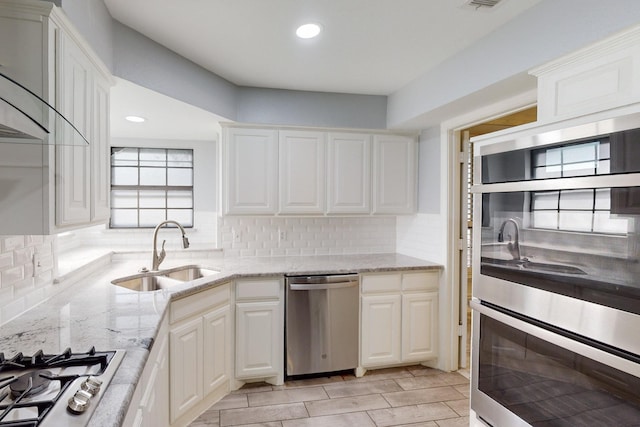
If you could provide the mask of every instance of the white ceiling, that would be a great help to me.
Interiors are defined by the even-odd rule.
[[[110,96],[110,118],[111,138],[136,138],[186,140],[215,140],[219,122],[224,119],[212,113],[124,80],[117,78],[116,83],[111,89]],[[125,120],[125,117],[131,115],[145,118],[145,123],[133,123]]]
[[[238,85],[284,89],[380,95],[389,95],[513,18],[542,0],[503,0],[493,9],[464,7],[465,0],[138,0],[103,0],[114,18],[190,60]],[[111,94],[111,131],[113,137],[209,140],[215,138],[216,124],[221,117],[123,80],[119,79]],[[319,22],[325,30],[316,40],[301,40],[294,37],[297,26],[308,21]],[[145,123],[135,124],[124,121],[125,115],[139,115],[148,119]]]

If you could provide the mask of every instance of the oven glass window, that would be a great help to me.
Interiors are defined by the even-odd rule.
[[[555,191],[486,193],[482,195],[481,260],[480,270],[481,274],[600,304],[630,312],[640,314],[640,284],[637,279],[640,273],[640,187],[622,187]]]
[[[640,423],[640,379],[636,377],[565,349],[513,328],[484,315],[480,316],[480,331],[478,389],[533,426],[631,426]]]
[[[530,148],[482,156],[482,184],[574,177],[640,172],[640,129],[634,129],[596,137],[585,140],[574,141],[538,148]]]

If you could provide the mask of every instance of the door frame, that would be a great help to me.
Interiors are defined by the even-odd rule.
[[[462,130],[502,116],[535,106],[537,101],[537,89],[532,89],[506,99],[485,106],[481,108],[452,118],[440,124],[440,133],[441,153],[446,154],[446,159],[441,176],[446,199],[444,216],[446,223],[446,268],[444,272],[444,282],[451,285],[446,287],[449,294],[447,299],[449,303],[443,312],[448,313],[447,328],[449,337],[448,348],[445,352],[447,359],[438,364],[445,370],[454,371],[459,369],[460,351],[460,340],[468,341],[466,326],[466,315],[461,315],[461,308],[466,306],[466,283],[461,284],[461,269],[459,252],[460,220],[461,210],[460,169],[467,164],[460,162],[458,149],[462,135]]]

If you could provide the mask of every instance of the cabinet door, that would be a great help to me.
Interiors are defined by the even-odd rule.
[[[438,316],[438,292],[406,294],[402,296],[402,362],[413,362],[424,361],[436,357],[436,352]]]
[[[169,389],[168,340],[165,335],[164,339],[158,343],[161,347],[159,352],[155,361],[148,361],[154,364],[153,368],[146,385],[146,388],[141,400],[140,406],[143,412],[143,420],[141,425],[149,427],[160,426],[169,424]]]
[[[202,361],[203,347],[203,325],[202,318],[198,317],[170,331],[170,371],[171,421],[172,423],[203,398],[203,365]]]
[[[370,213],[371,209],[371,149],[370,135],[362,134],[338,133],[329,133],[328,138],[328,186],[327,193],[328,203],[327,212],[332,214],[347,213]]]
[[[279,199],[280,212],[292,214],[320,214],[324,212],[325,190],[325,154],[326,148],[324,132],[296,131],[280,131],[279,136],[279,186],[280,190]]]
[[[204,320],[204,395],[206,396],[225,382],[229,380],[231,329],[230,306],[226,305],[203,316]]]
[[[276,375],[282,370],[282,358],[278,356],[283,352],[281,314],[281,305],[279,301],[268,301],[270,302],[236,303],[236,377],[241,378],[257,378]]]
[[[56,122],[56,142],[57,146],[56,157],[56,224],[61,227],[90,222],[90,196],[91,178],[90,174],[91,152],[88,144],[76,137],[72,129]],[[59,44],[57,88],[56,92],[58,98],[56,103],[60,111],[75,127],[85,138],[89,139],[91,103],[92,66],[85,54],[64,31],[59,31]]]
[[[109,137],[110,133],[109,124],[110,105],[109,100],[109,94],[110,88],[108,84],[99,78],[94,81],[92,121],[91,154],[92,154],[91,171],[91,222],[106,222],[110,216],[110,170]]]
[[[276,214],[278,157],[277,156],[278,148],[275,130],[247,129],[228,128],[226,132],[225,144],[226,174],[224,172],[226,209],[226,214]]]
[[[375,135],[374,140],[374,189],[373,193],[374,203],[373,212],[377,214],[405,214],[414,213],[416,209],[417,187],[416,183],[417,177],[417,170],[416,143],[414,139],[409,137],[389,135],[385,136]]]
[[[362,324],[361,345],[362,365],[366,367],[399,363],[401,359],[401,295],[375,295],[375,296],[362,296]]]

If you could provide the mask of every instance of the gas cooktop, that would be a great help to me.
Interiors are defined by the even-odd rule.
[[[60,354],[44,354],[42,349],[29,357],[19,353],[8,358],[0,352],[0,427],[71,426],[82,426],[86,425],[124,356],[124,351],[97,351],[92,347],[89,351],[82,353],[74,353],[68,348]]]

